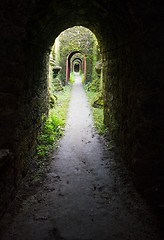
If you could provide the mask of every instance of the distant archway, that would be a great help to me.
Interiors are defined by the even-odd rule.
[[[85,55],[82,51],[76,50],[77,51],[73,51],[68,54],[66,64],[66,85],[69,80],[70,76],[70,64],[71,66],[70,61],[73,55],[77,53],[81,53],[84,57],[84,85],[86,82],[86,59]]]
[[[71,67],[71,71],[73,71],[74,62],[77,61],[79,63],[81,68],[81,72],[83,73],[83,62],[82,58],[78,57],[75,57],[72,61]]]
[[[74,72],[78,72],[77,73],[80,71],[80,67],[79,63],[75,63],[74,68]]]

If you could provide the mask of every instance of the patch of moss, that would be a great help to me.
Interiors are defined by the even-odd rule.
[[[99,60],[96,64],[95,69],[97,74],[100,75],[101,73],[101,71],[102,65],[100,61]]]
[[[50,108],[53,108],[56,104],[57,100],[57,96],[53,94],[50,94],[49,99]]]
[[[103,106],[103,97],[102,92],[99,92],[94,98],[92,101],[92,106],[95,108],[102,108]]]
[[[58,78],[57,78],[53,80],[53,84],[55,92],[56,91],[62,91],[63,90],[63,86],[61,82]]]
[[[94,80],[93,81],[88,88],[88,92],[89,91],[99,92],[100,90],[100,78],[97,78]]]

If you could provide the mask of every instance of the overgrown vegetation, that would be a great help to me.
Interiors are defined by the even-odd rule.
[[[84,74],[81,74],[82,78],[82,82],[84,85]]]
[[[69,78],[70,83],[74,83],[75,81],[75,72],[71,72],[70,75],[70,80]]]
[[[88,86],[85,86],[85,90],[89,100],[91,106],[91,110],[93,115],[94,124],[96,129],[97,129],[100,134],[106,135],[107,131],[107,129],[104,124],[104,120],[103,107],[100,107],[102,106],[96,108],[92,106],[92,103],[95,98],[97,94],[97,92],[93,91],[88,91]]]
[[[113,151],[114,148],[115,150],[115,142],[113,138],[111,138],[111,134],[113,130],[114,129],[110,129],[110,133],[109,130],[105,125],[104,122],[104,115],[103,108],[102,106],[94,107],[93,104],[94,100],[100,92],[91,91],[88,87],[89,84],[85,86],[85,90],[88,97],[88,100],[90,104],[91,110],[93,117],[94,125],[99,134],[102,134],[106,139],[106,141],[108,149],[109,152]]]
[[[66,63],[68,54],[73,51],[82,51],[85,55],[87,63],[86,74],[86,76],[87,82],[91,82],[95,77],[96,76],[95,69],[96,62],[99,61],[100,57],[100,53],[97,40],[94,34],[88,29],[84,27],[80,26],[75,26],[64,31],[58,36],[52,49],[52,58],[56,64],[62,67],[62,69],[59,73],[58,77],[61,81],[63,85],[64,85],[66,77]],[[83,54],[79,53],[77,53],[72,56],[72,61],[75,57],[79,57],[81,58],[84,64],[84,58]],[[83,71],[84,73],[84,67],[83,69],[82,73]]]
[[[71,87],[70,85],[65,87],[63,91],[61,92],[56,93],[57,98],[57,102],[54,108],[50,109],[49,113],[47,118],[46,121],[44,116],[42,120],[44,123],[42,129],[39,134],[38,136],[38,140],[37,153],[35,159],[35,164],[37,167],[38,171],[34,171],[36,170],[34,169],[32,178],[35,182],[39,177],[41,177],[46,170],[46,168],[48,165],[49,161],[49,157],[54,149],[58,147],[57,143],[63,134],[66,121],[66,118],[69,101],[70,99]]]

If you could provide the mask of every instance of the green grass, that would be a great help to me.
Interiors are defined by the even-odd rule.
[[[49,110],[48,118],[46,120],[43,126],[41,131],[39,133],[37,143],[38,141],[38,143],[35,160],[35,165],[37,165],[37,171],[38,172],[34,171],[32,178],[35,179],[41,176],[45,171],[48,164],[48,161],[49,157],[54,149],[58,147],[57,142],[63,135],[66,122],[67,111],[69,103],[71,92],[71,86],[66,86],[62,92],[56,93],[58,99],[56,104],[55,107]]]
[[[87,85],[85,88],[86,93],[88,97],[89,102],[91,107],[91,110],[93,117],[95,127],[98,131],[100,134],[105,135],[106,135],[107,129],[104,124],[104,117],[103,108],[99,107],[101,108],[96,108],[92,107],[91,103],[92,103],[93,100],[97,94],[97,92],[91,91],[87,91]]]
[[[80,74],[82,77],[82,82],[84,85],[84,74]]]
[[[69,81],[72,83],[76,82],[75,81],[75,73],[73,72],[70,73],[70,77]]]
[[[93,100],[97,94],[97,92],[93,91],[89,90],[91,91],[86,90],[89,88],[86,85],[85,90],[88,97],[88,102],[89,100],[91,110],[93,117],[94,125],[97,130],[99,134],[103,135],[106,139],[108,146],[108,150],[109,152],[113,151],[114,148],[115,150],[115,143],[114,139],[111,139],[111,134],[110,136],[108,128],[104,125],[104,117],[103,108],[95,108],[91,105]]]

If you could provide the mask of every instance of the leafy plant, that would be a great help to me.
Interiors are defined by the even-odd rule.
[[[41,132],[39,134],[38,138],[37,157],[38,159],[42,158],[46,158],[49,154],[49,151],[52,150],[55,144],[55,141],[61,137],[63,133],[64,122],[57,116],[53,114],[55,114],[53,110],[50,110],[48,117]]]
[[[82,78],[82,82],[84,85],[84,74],[81,74]]]
[[[93,118],[95,127],[98,131],[101,134],[106,135],[107,131],[107,129],[104,124],[104,118],[103,107],[95,108],[91,106],[91,110],[93,114]],[[90,103],[90,105],[97,94],[98,93],[90,90],[88,92],[88,86],[89,84],[85,86],[85,90],[88,97],[88,99]]]
[[[70,74],[70,80],[69,78],[70,83],[74,83],[75,81],[75,74],[76,73],[72,72]]]
[[[43,125],[42,130],[39,132],[38,137],[38,141],[37,139],[38,145],[36,151],[35,163],[37,166],[37,172],[33,172],[33,177],[32,175],[33,180],[39,177],[40,176],[42,176],[45,171],[48,164],[48,160],[51,153],[54,149],[55,148],[57,148],[57,141],[63,136],[64,128],[66,121],[67,110],[70,98],[71,88],[71,86],[66,86],[62,92],[58,93],[56,93],[57,95],[57,103],[54,108],[50,109],[49,112],[47,119],[46,118],[44,114],[42,118]]]

